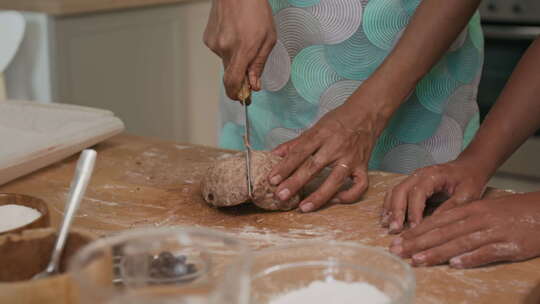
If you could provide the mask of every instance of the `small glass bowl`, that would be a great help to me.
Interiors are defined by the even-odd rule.
[[[313,282],[320,281],[324,282],[333,281],[340,281],[350,283],[368,283],[375,287],[390,299],[388,304],[409,304],[413,302],[415,290],[415,278],[414,273],[410,266],[397,257],[381,249],[345,242],[328,242],[310,241],[296,243],[292,245],[277,246],[255,253],[251,273],[251,304],[267,304],[277,297],[292,291],[307,287]],[[360,298],[357,303],[369,304]]]
[[[249,295],[248,274],[251,254],[247,245],[227,235],[209,229],[184,227],[177,228],[140,229],[121,233],[117,235],[95,241],[81,250],[71,261],[70,269],[79,287],[80,302],[84,304],[105,303],[110,304],[131,303],[143,304],[154,303],[193,303],[246,304]]]

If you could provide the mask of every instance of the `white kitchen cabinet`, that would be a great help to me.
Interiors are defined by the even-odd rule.
[[[28,30],[20,52],[6,73],[8,96],[12,99],[26,99],[44,102],[56,101],[107,109],[111,110],[125,122],[128,132],[135,134],[208,145],[215,145],[217,141],[217,118],[220,77],[220,61],[202,44],[202,36],[210,7],[210,0],[200,1],[185,1],[172,4],[94,13],[59,16],[36,12],[24,12],[28,25]]]

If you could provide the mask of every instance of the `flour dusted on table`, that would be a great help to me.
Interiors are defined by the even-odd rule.
[[[40,212],[32,208],[20,205],[10,204],[6,205],[0,206],[0,233],[14,229],[28,224],[32,222],[41,216]]]
[[[269,304],[298,304],[302,303],[319,304],[326,304],[330,303],[343,304],[383,304],[390,303],[390,298],[374,286],[368,283],[349,283],[341,281],[331,280],[327,281],[315,281],[306,287],[289,292],[278,296],[269,302]]]

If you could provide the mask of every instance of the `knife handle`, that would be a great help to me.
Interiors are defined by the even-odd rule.
[[[248,106],[251,102],[251,88],[248,81],[248,80],[247,76],[243,81],[242,86],[238,94],[238,99],[243,102],[241,103],[246,103]]]

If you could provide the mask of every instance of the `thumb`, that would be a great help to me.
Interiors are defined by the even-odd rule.
[[[477,200],[481,197],[482,191],[478,191],[470,186],[464,186],[460,184],[457,186],[455,191],[450,198],[438,207],[432,214],[435,215],[454,208],[468,203]]]

